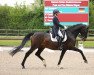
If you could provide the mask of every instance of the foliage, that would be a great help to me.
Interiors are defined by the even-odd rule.
[[[90,23],[89,21],[90,25],[90,28],[94,29],[94,5],[93,1],[90,1],[89,6],[89,11],[90,9],[89,14],[89,19]]]
[[[33,4],[29,6],[24,5],[26,4],[22,5],[19,5],[16,3],[15,7],[11,7],[6,5],[4,6],[0,6],[0,29],[47,29],[50,27],[45,27],[44,24],[44,11],[43,13],[44,9],[43,11],[44,7],[43,4],[43,0],[35,0],[38,2],[36,3],[40,3],[38,5],[34,4],[36,5]],[[90,11],[89,16],[90,14],[89,21],[91,22],[89,22],[91,26],[90,26],[93,30],[94,28],[94,5],[92,0],[91,0],[89,4],[90,7]]]
[[[6,28],[9,24],[9,7],[5,6],[0,6],[0,28]]]
[[[44,18],[43,11],[44,8],[43,7],[43,5],[42,5],[38,7],[35,5],[30,6],[26,6],[24,3],[24,5],[20,5],[16,4],[15,7],[11,7],[6,5],[4,6],[0,6],[0,29],[39,29],[48,28],[46,27],[45,27],[43,23],[44,23],[43,20],[44,22],[43,16]]]

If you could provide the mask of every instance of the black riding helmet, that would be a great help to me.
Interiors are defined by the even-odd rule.
[[[53,15],[57,13],[60,13],[58,9],[54,9],[56,10],[53,10]]]

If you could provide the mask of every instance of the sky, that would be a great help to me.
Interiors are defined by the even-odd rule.
[[[6,4],[10,6],[14,6],[16,3],[17,1],[17,4],[20,4],[25,2],[26,5],[28,5],[35,2],[33,1],[35,0],[0,0],[0,5],[5,5]]]

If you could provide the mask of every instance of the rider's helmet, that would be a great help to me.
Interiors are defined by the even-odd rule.
[[[56,10],[53,10],[53,15],[57,13],[60,13],[58,9],[54,9]]]

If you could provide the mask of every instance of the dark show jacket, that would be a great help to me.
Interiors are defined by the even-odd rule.
[[[53,21],[53,25],[52,30],[53,38],[54,38],[59,35],[58,34],[59,27],[63,28],[65,27],[61,25],[57,17],[55,16],[54,15]]]

